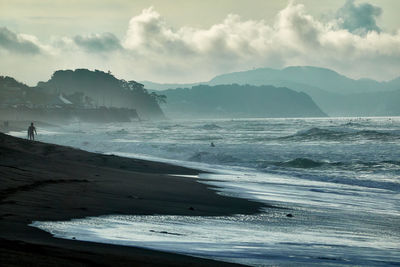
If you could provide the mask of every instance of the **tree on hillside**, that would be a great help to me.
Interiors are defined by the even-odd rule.
[[[167,103],[166,98],[167,100],[167,96],[165,95],[161,95],[157,94],[154,92],[153,92],[149,95],[156,101],[157,101],[158,104],[165,104]]]

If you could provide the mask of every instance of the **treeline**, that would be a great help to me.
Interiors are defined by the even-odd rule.
[[[0,103],[1,107],[20,106],[43,108],[43,107],[94,108],[104,107],[109,108],[121,108],[134,109],[143,119],[165,118],[158,102],[165,102],[165,97],[155,93],[149,93],[142,84],[132,81],[120,80],[116,78],[109,72],[108,73],[98,70],[92,71],[85,69],[79,69],[75,70],[57,70],[47,82],[39,82],[37,86],[31,87],[17,81],[10,77],[0,77]]]

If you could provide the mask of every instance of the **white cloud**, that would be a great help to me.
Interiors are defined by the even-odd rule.
[[[210,76],[214,74],[236,70],[240,70],[257,66],[283,67],[289,65],[312,65],[328,67],[355,77],[367,76],[379,79],[390,78],[400,73],[400,60],[400,33],[391,34],[371,30],[376,26],[366,23],[366,32],[362,36],[342,27],[345,20],[334,20],[328,23],[319,21],[307,14],[303,5],[291,3],[278,14],[273,25],[268,25],[264,21],[242,20],[238,15],[229,15],[222,23],[214,25],[208,29],[201,29],[184,27],[179,29],[172,29],[153,8],[146,9],[139,15],[131,19],[124,43],[124,47],[138,56],[144,56],[154,64],[154,69],[169,67],[175,68],[175,72],[189,75],[193,68],[186,68],[180,63],[185,62],[189,65],[194,66],[201,73],[208,72]],[[365,21],[378,14],[377,8],[366,4],[355,7],[353,1],[348,1],[338,14],[351,10],[361,17],[365,13]],[[355,29],[362,27],[362,20],[358,19],[354,24]]]
[[[206,29],[190,27],[172,28],[154,8],[148,8],[130,20],[126,34],[120,41],[113,34],[95,34],[73,38],[63,37],[53,38],[50,45],[52,52],[42,59],[46,62],[41,66],[48,66],[49,74],[56,69],[85,67],[110,70],[117,75],[126,79],[151,80],[169,82],[182,82],[208,80],[217,74],[260,67],[270,67],[279,68],[291,65],[311,65],[331,68],[346,75],[354,77],[368,77],[378,79],[390,79],[400,74],[400,30],[395,33],[387,33],[373,30],[374,24],[362,24],[359,19],[353,26],[357,29],[364,25],[365,33],[346,28],[343,23],[347,18],[336,18],[328,22],[321,21],[309,15],[303,5],[290,3],[287,7],[279,12],[271,25],[262,20],[244,20],[236,15],[228,15],[225,20]],[[369,5],[349,6],[354,1],[348,1],[338,14],[349,8],[365,8],[356,10],[360,15]],[[366,13],[370,19],[380,14],[373,10]],[[33,45],[39,42],[35,39],[20,36]],[[4,68],[0,62],[0,69]]]

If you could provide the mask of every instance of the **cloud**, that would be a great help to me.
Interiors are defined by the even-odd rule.
[[[73,40],[77,46],[78,46],[84,49],[88,52],[105,52],[117,50],[121,49],[122,47],[119,40],[114,34],[110,33],[103,33],[101,34],[92,34],[84,36],[78,35],[73,38]]]
[[[11,31],[4,27],[0,27],[0,48],[4,49],[10,52],[13,52],[27,54],[39,54],[41,51],[41,49],[36,38],[32,36],[21,34],[17,34]]]
[[[368,3],[364,3],[356,5],[354,0],[347,0],[343,7],[340,8],[337,13],[337,17],[339,21],[339,25],[344,29],[346,29],[353,33],[361,34],[365,34],[371,31],[381,32],[381,29],[377,26],[376,20],[382,13],[382,9],[376,6],[374,6]]]
[[[353,1],[349,1],[337,12],[344,15],[342,20],[333,20],[329,22],[323,22],[316,19],[307,13],[303,5],[291,3],[277,15],[273,24],[269,25],[263,20],[244,20],[236,15],[229,15],[222,23],[216,24],[207,29],[202,29],[186,27],[175,29],[169,26],[159,13],[152,8],[146,9],[139,15],[131,19],[123,45],[127,51],[131,51],[138,59],[142,57],[151,62],[154,72],[171,74],[171,68],[175,69],[175,75],[187,76],[195,73],[219,73],[256,67],[282,67],[290,65],[313,65],[327,67],[356,77],[367,76],[378,78],[386,72],[386,76],[400,73],[400,65],[393,60],[400,62],[400,32],[393,34],[381,32],[375,22],[375,17],[381,13],[379,8],[366,4],[355,6]],[[358,34],[361,29],[365,31],[363,35]],[[350,20],[350,14],[356,16]],[[348,27],[354,29],[349,32]]]
[[[52,38],[47,51],[53,51],[43,58],[42,68],[47,67],[48,77],[54,69],[67,68],[86,68],[110,70],[118,76],[126,79],[149,80],[168,82],[180,82],[205,81],[218,74],[261,67],[281,68],[296,65],[309,65],[330,68],[354,78],[367,77],[380,80],[393,78],[400,74],[400,29],[394,33],[389,33],[376,29],[375,19],[379,14],[375,11],[368,13],[369,4],[355,5],[353,1],[348,1],[338,14],[354,7],[359,18],[354,20],[353,30],[348,30],[349,26],[344,26],[345,19],[320,20],[307,13],[304,5],[292,3],[278,13],[271,24],[263,20],[247,20],[231,13],[222,21],[207,28],[185,27],[174,28],[152,7],[131,18],[126,33],[120,40],[111,33],[95,34],[83,36],[78,35],[73,38],[65,37]],[[10,39],[40,44],[43,51],[45,46],[24,36],[10,33],[14,37]],[[371,14],[366,18],[372,18],[374,23],[366,23],[367,19],[361,20],[361,14]],[[0,60],[0,69],[7,69],[4,65]],[[8,60],[13,64],[18,61]],[[364,33],[360,34],[361,26]],[[30,75],[34,75],[34,71]]]
[[[167,53],[170,55],[179,54],[179,55],[193,52],[193,48],[184,40],[184,36],[178,32],[176,32],[162,19],[161,15],[154,10],[152,6],[150,8],[143,10],[141,14],[135,17],[130,20],[128,29],[124,43],[124,47],[130,50],[134,50],[141,49],[136,53],[144,53],[148,51],[152,53],[161,53],[159,54]]]

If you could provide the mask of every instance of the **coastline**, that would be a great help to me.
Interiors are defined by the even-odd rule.
[[[0,133],[0,175],[2,181],[0,185],[0,266],[44,265],[55,264],[67,266],[74,265],[90,266],[97,265],[130,266],[134,265],[147,266],[203,266],[207,265],[230,266],[235,264],[226,263],[145,249],[54,238],[50,234],[28,225],[33,221],[56,221],[95,216],[115,214],[128,215],[177,215],[210,216],[237,214],[256,214],[264,204],[243,199],[221,196],[208,186],[197,182],[195,178],[173,176],[169,174],[184,175],[196,175],[200,171],[167,164],[93,153],[67,147],[16,138]]]

